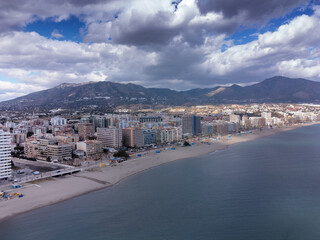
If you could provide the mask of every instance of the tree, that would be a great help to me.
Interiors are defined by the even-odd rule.
[[[183,145],[186,146],[190,146],[189,142],[185,141]]]
[[[20,146],[16,146],[14,149],[14,150],[22,152],[24,151],[24,147]]]
[[[20,158],[20,154],[15,152],[11,152],[11,156],[16,158]]]
[[[126,151],[122,150],[120,150],[112,155],[115,157],[124,157],[125,159],[129,158],[129,156]]]
[[[32,132],[27,132],[27,138],[32,136],[34,133]]]

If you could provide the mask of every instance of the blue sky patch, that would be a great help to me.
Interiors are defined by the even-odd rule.
[[[306,15],[310,16],[314,14],[314,12],[310,3],[307,7],[303,8],[297,8],[295,9],[290,13],[285,16],[275,19],[270,20],[268,23],[262,26],[258,27],[247,28],[243,26],[242,26],[229,37],[225,39],[228,40],[232,40],[235,46],[236,45],[240,45],[248,43],[258,39],[258,34],[263,34],[267,32],[273,32],[277,30],[280,26],[285,24],[289,22],[296,17],[303,15]],[[227,49],[227,46],[226,46],[221,50],[224,51]]]
[[[15,83],[20,82],[18,80],[13,78],[9,78],[3,74],[1,72],[0,74],[0,81],[10,82]]]
[[[66,20],[63,20],[59,22],[55,22],[53,18],[50,18],[44,21],[40,20],[38,20],[34,22],[27,25],[24,29],[25,32],[36,32],[42,36],[49,38],[60,40],[65,40],[77,42],[82,42],[82,40],[81,29],[85,28],[85,24],[78,19],[77,17],[73,16],[72,16]]]

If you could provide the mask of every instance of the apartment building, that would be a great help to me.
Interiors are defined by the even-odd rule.
[[[160,122],[162,121],[162,117],[158,116],[143,116],[145,117],[140,117],[139,120],[141,123],[150,122]]]
[[[144,146],[144,137],[143,130],[138,128],[124,128],[123,130],[122,128],[123,136],[123,142],[125,146],[130,147],[139,147]]]
[[[51,161],[58,160],[67,160],[72,158],[72,147],[70,144],[66,144],[58,145],[54,144],[52,145],[48,145],[47,148],[47,156]]]
[[[116,128],[97,128],[97,140],[102,142],[104,148],[105,147],[120,148],[122,145],[122,129]]]
[[[183,134],[191,134],[196,136],[201,134],[201,118],[200,116],[192,115],[186,115],[182,117],[182,130]]]
[[[78,133],[80,140],[86,140],[90,137],[93,137],[95,132],[94,124],[92,123],[79,123],[78,126]]]
[[[157,134],[156,135],[156,140],[157,144],[172,143],[179,141],[182,139],[182,129],[180,128],[160,128],[156,130]]]
[[[55,117],[51,118],[51,125],[66,125],[67,123],[67,119],[57,116],[58,117]]]
[[[10,177],[11,175],[11,138],[10,133],[0,130],[0,179],[6,179]]]
[[[24,144],[24,155],[29,158],[37,158],[38,154],[38,141],[35,139],[28,139]]]
[[[144,130],[143,131],[144,141],[144,145],[148,145],[155,144],[156,142],[156,131],[151,129],[146,129]]]
[[[85,152],[87,156],[92,156],[97,154],[101,154],[103,151],[103,145],[101,141],[93,140],[89,140],[87,141],[81,142],[77,142],[77,149]]]

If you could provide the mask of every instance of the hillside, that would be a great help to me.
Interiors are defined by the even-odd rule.
[[[124,84],[113,82],[93,82],[77,84],[71,84],[65,83],[50,89],[32,93],[12,100],[0,102],[0,110],[46,110],[58,108],[73,109],[93,108],[106,109],[111,109],[120,105],[125,105],[142,104],[151,106],[160,105],[185,105],[208,104],[235,103],[283,103],[320,102],[320,83],[304,79],[294,79],[276,76],[253,85],[244,87],[233,85],[229,87],[218,87],[212,88],[194,89],[186,91],[177,91],[164,88],[146,88],[142,86],[134,84]]]

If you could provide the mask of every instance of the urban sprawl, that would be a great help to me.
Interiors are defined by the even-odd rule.
[[[119,109],[111,114],[88,114],[80,112],[68,113],[61,113],[57,110],[46,113],[23,113],[19,112],[1,113],[0,136],[0,177],[2,184],[11,181],[20,181],[23,177],[28,180],[27,175],[35,176],[64,165],[81,167],[93,165],[103,160],[113,163],[125,160],[131,155],[141,156],[140,153],[154,149],[164,149],[170,145],[173,150],[175,146],[186,146],[196,141],[208,142],[218,141],[222,135],[245,134],[254,129],[272,128],[320,120],[320,106],[304,104],[254,104],[252,105],[200,106],[188,107],[171,107],[157,110],[149,109],[135,110],[134,112],[129,109]],[[52,168],[42,167],[51,164]]]

